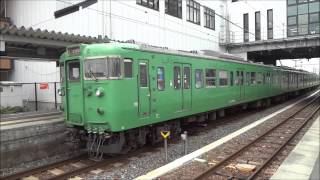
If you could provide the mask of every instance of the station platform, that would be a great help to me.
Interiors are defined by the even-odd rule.
[[[193,152],[171,162],[163,166],[153,170],[149,172],[144,175],[137,177],[136,180],[142,180],[157,179],[162,176],[173,171],[178,168],[190,162],[194,159],[199,157],[209,151],[236,137],[245,132],[272,118],[277,115],[287,110],[306,99],[316,95],[319,93],[319,89],[310,95],[299,100],[292,104],[281,109],[242,128],[232,133],[197,150]],[[312,151],[312,156],[310,157],[315,160],[306,160],[308,163],[308,170],[306,175],[310,175],[315,176],[317,180],[319,179],[319,172],[318,167],[318,172],[314,172],[310,173],[314,168],[316,160],[318,156],[318,163],[319,163],[319,117],[317,119],[310,129],[308,131],[308,136],[306,136],[304,142],[302,139],[299,144],[301,145],[300,149],[304,149],[303,146],[306,145],[311,145],[308,143],[318,143],[313,147],[314,151]],[[283,180],[284,179],[288,179],[288,176],[285,176],[285,178],[282,176],[278,178],[275,175],[274,178]],[[307,152],[309,147],[307,147],[305,154],[305,158],[310,158]],[[304,173],[304,169],[299,170],[295,170]],[[304,180],[299,178],[294,179],[296,180]],[[300,161],[299,158],[295,160]],[[302,167],[301,165],[296,167]],[[303,176],[306,177],[308,176]],[[294,178],[294,174],[293,177]]]
[[[284,180],[282,179],[291,180],[319,180],[319,172],[320,174],[319,165],[319,153],[320,153],[319,149],[320,127],[319,128],[320,122],[320,117],[319,115],[313,124],[300,141],[296,146],[271,178],[271,180]]]

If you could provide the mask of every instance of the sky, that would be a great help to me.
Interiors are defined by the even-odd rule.
[[[312,72],[319,74],[320,74],[320,58],[314,58],[310,59],[296,59],[292,60],[292,59],[285,60],[281,60],[281,64],[279,60],[277,62],[277,66],[285,66],[292,67],[298,69],[302,69],[307,71]]]

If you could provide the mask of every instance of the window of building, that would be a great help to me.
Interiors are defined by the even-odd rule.
[[[288,0],[287,3],[288,1],[288,5],[296,4],[297,3],[296,0]]]
[[[274,10],[270,9],[268,10],[267,11],[267,38],[269,39],[273,39],[273,11]]]
[[[313,14],[309,14],[309,23],[319,23],[320,13],[311,13]]]
[[[244,30],[243,28],[244,32],[244,42],[248,42],[249,40],[249,22],[248,13],[244,14],[243,15],[243,24]]]
[[[308,24],[308,14],[304,14],[302,15],[298,15],[298,25],[301,25]]]
[[[182,18],[182,0],[165,0],[165,13],[179,18]]]
[[[230,86],[233,86],[234,82],[234,78],[232,70],[230,73]]]
[[[199,69],[196,69],[195,72],[195,87],[198,88],[202,88],[203,86],[203,70]]]
[[[320,12],[320,2],[319,1],[317,2],[313,2],[311,3],[310,1],[309,6],[309,13]]]
[[[145,63],[140,63],[139,67],[140,73],[139,71],[140,75],[140,87],[148,87],[148,79],[147,68],[147,64]]]
[[[287,15],[290,16],[297,15],[297,6],[295,5],[293,6],[289,6],[287,9]]]
[[[290,16],[292,17],[288,17],[288,25],[297,25],[297,16]]]
[[[308,0],[298,0],[298,3],[304,3],[308,2]]]
[[[308,4],[302,4],[298,5],[298,14],[304,14],[308,13]]]
[[[320,32],[320,23],[313,23],[315,24],[310,24],[309,27],[309,34],[319,34]]]
[[[255,40],[261,40],[261,18],[260,11],[256,11],[258,12],[255,12]]]
[[[186,8],[187,14],[187,19],[188,21],[193,23],[201,25],[200,24],[200,4],[195,1],[191,0],[187,0],[187,10]]]
[[[136,0],[136,3],[145,7],[150,8],[155,10],[159,10],[159,0]]]
[[[251,72],[251,76],[250,81],[251,79],[250,83],[252,84],[256,84],[256,73],[255,72]]]
[[[299,33],[298,32],[297,26],[288,26],[288,36],[295,36]]]
[[[174,68],[174,88],[176,89],[180,89],[181,87],[181,71],[180,67],[176,66]]]
[[[164,67],[158,67],[157,70],[157,86],[158,90],[163,91],[165,88],[165,74]]]
[[[183,68],[184,70],[183,79],[184,79],[183,83],[184,87],[184,89],[190,89],[190,67],[185,67]]]
[[[132,60],[130,59],[124,59],[124,77],[127,78],[132,78]]]
[[[206,69],[206,87],[215,87],[216,85],[216,70],[214,69]]]
[[[220,70],[219,73],[219,86],[227,86],[228,84],[228,71]]]
[[[209,8],[205,7],[204,8],[204,19],[205,25],[203,26],[214,30],[215,30],[215,11]]]

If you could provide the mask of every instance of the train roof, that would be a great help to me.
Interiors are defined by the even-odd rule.
[[[311,73],[307,71],[295,69],[287,67],[281,66],[267,65],[260,62],[246,61],[244,59],[231,54],[218,52],[209,50],[195,51],[190,51],[176,50],[170,49],[166,47],[159,47],[141,43],[129,42],[131,43],[125,42],[113,42],[109,43],[100,43],[102,44],[110,46],[116,46],[123,49],[136,50],[144,51],[149,52],[154,52],[163,54],[180,55],[180,56],[195,57],[211,60],[215,60],[228,62],[232,62],[242,64],[254,65],[259,66],[273,68],[276,70],[282,69],[281,70],[300,73]]]

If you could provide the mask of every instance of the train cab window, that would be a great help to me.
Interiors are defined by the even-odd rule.
[[[133,75],[132,68],[132,60],[130,59],[124,59],[124,77],[127,78],[132,78],[132,73]]]
[[[79,81],[80,79],[80,63],[79,61],[75,61],[73,62],[69,62],[68,65],[68,80],[71,81]]]
[[[256,73],[255,72],[251,72],[251,84],[256,84]]]
[[[199,69],[196,69],[195,72],[195,87],[198,88],[202,88],[203,86],[203,70]]]
[[[222,70],[220,71],[219,72],[219,86],[227,86],[228,84],[228,72],[226,71]]]
[[[164,67],[158,67],[157,70],[157,86],[158,90],[163,91],[165,88],[165,74]]]
[[[176,89],[180,89],[181,87],[181,71],[180,67],[176,66],[174,68],[174,88]]]
[[[188,67],[184,67],[183,76],[184,81],[183,82],[184,89],[190,89],[190,68]]]
[[[216,85],[216,70],[214,69],[206,69],[206,87],[215,87]]]
[[[140,63],[139,67],[140,73],[139,71],[140,77],[140,87],[148,87],[148,79],[147,68],[147,64],[145,63]]]
[[[231,70],[230,75],[230,86],[233,86],[234,82],[233,72]]]

